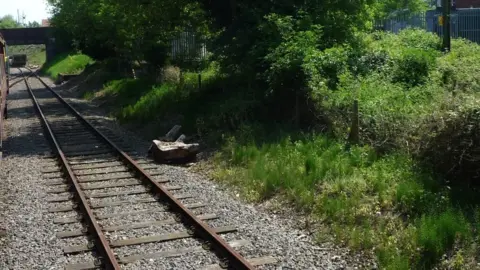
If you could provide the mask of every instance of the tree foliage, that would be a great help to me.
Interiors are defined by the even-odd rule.
[[[12,15],[6,15],[0,18],[0,29],[17,28],[21,27],[21,25],[16,21]]]
[[[157,69],[168,61],[168,54],[172,40],[180,33],[186,31],[194,32],[207,43],[213,59],[220,64],[221,71],[240,82],[234,90],[252,89],[253,98],[268,106],[275,104],[272,114],[280,116],[303,113],[296,110],[302,105],[308,115],[307,71],[304,64],[304,59],[310,59],[320,51],[345,44],[356,45],[356,35],[359,31],[371,29],[373,20],[386,14],[393,10],[404,9],[419,10],[425,6],[424,0],[405,0],[401,1],[385,0],[268,0],[262,1],[244,0],[68,0],[50,0],[54,15],[52,23],[66,40],[73,40],[74,47],[96,59],[115,57],[128,62],[145,60]],[[325,68],[325,74],[337,72]],[[331,78],[330,84],[336,84],[336,78]],[[290,100],[295,100],[297,106],[292,106]]]
[[[20,24],[22,23],[17,22],[12,15],[6,15],[0,18],[0,29],[16,28],[27,27],[32,27],[30,28],[36,27],[40,27],[40,25],[38,22],[34,21],[33,21],[26,23]]]
[[[194,1],[182,0],[175,1],[129,0],[59,0],[50,2],[53,7],[54,16],[52,20],[52,24],[63,31],[67,38],[73,40],[75,47],[95,58],[99,59],[116,56],[130,60],[148,59],[155,64],[161,64],[165,59],[165,53],[172,38],[181,31],[187,28],[200,28],[203,21],[195,18],[202,15],[198,5]]]
[[[310,25],[321,25],[323,34],[322,43],[327,46],[344,41],[350,37],[354,31],[368,27],[373,15],[393,9],[404,8],[418,9],[424,1],[420,0],[389,1],[371,0],[321,0],[307,1],[301,0],[263,1],[241,0],[75,0],[49,0],[55,14],[51,23],[61,30],[67,39],[73,39],[76,47],[96,58],[119,56],[150,60],[156,62],[163,62],[162,51],[166,50],[175,35],[186,29],[200,33],[206,38],[219,37],[214,40],[219,54],[226,55],[234,62],[244,58],[245,54],[261,54],[266,55],[265,51],[256,44],[274,43],[282,40],[278,34],[265,32],[264,24],[268,22],[268,17],[275,14],[280,17],[287,16],[294,20],[301,18],[304,29]]]
[[[26,27],[32,28],[41,27],[40,23],[39,23],[36,21],[30,21],[32,22],[28,22],[26,25]]]

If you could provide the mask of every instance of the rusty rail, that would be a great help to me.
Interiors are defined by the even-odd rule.
[[[144,184],[153,189],[151,190],[161,195],[160,198],[168,206],[170,210],[176,212],[179,218],[192,229],[193,233],[212,245],[213,249],[221,259],[223,266],[236,269],[254,269],[254,267],[242,256],[231,247],[229,246],[227,242],[220,237],[205,223],[198,218],[167,190],[158,183],[132,159],[124,152],[86,120],[82,115],[41,79],[37,74],[33,73],[33,75],[63,104],[74,114],[77,119],[94,132],[94,134],[111,147],[125,165],[135,170],[137,174]],[[61,158],[64,159],[63,153]],[[60,150],[57,143],[58,150]]]
[[[66,176],[72,187],[76,201],[79,202],[77,206],[83,213],[83,219],[87,222],[89,230],[97,243],[95,246],[103,257],[102,261],[106,269],[120,269],[118,262],[109,245],[109,244],[96,220],[94,213],[90,208],[87,200],[83,193],[75,175],[74,174],[46,118],[38,102],[31,89],[26,77],[24,79],[28,91],[34,103],[34,106],[41,119],[42,124],[46,130],[47,136],[53,147],[54,152],[56,153],[59,159],[59,163],[65,176]],[[22,69],[19,69],[22,74],[23,75]]]

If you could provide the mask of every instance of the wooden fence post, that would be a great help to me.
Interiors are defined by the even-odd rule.
[[[348,140],[350,144],[359,144],[360,140],[359,131],[359,113],[358,100],[354,100],[353,107],[352,123]]]

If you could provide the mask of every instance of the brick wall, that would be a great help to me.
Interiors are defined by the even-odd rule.
[[[480,0],[456,0],[456,7],[459,8],[469,8],[471,7],[476,8],[480,8]]]

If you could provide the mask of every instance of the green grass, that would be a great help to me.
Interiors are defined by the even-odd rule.
[[[62,73],[69,74],[77,74],[83,71],[87,65],[95,63],[89,56],[81,54],[63,54],[57,56],[54,60],[50,62],[45,64],[42,68],[42,72],[47,75],[54,79],[58,79],[58,74]]]
[[[461,244],[469,243],[474,223],[469,222],[461,211],[454,208],[448,199],[442,200],[442,196],[448,197],[448,193],[436,193],[432,191],[432,178],[420,170],[416,163],[407,155],[399,153],[378,158],[371,147],[354,147],[349,151],[345,151],[343,144],[333,139],[318,135],[292,141],[289,137],[278,142],[241,144],[232,139],[216,157],[215,161],[218,166],[214,173],[215,178],[237,186],[245,197],[254,201],[262,201],[279,195],[296,208],[324,224],[329,235],[335,235],[337,240],[346,244],[355,249],[375,249],[379,261],[384,269],[429,269],[447,252],[453,248],[456,240]]]
[[[198,73],[186,71],[182,74],[182,79],[178,82],[168,82],[159,85],[147,78],[133,79],[127,78],[111,80],[104,84],[103,88],[97,92],[86,92],[83,97],[90,100],[96,99],[104,102],[103,104],[110,106],[112,114],[117,117],[120,121],[142,126],[163,115],[170,112],[181,112],[185,121],[191,122],[184,127],[191,131],[197,120],[201,110],[206,107],[203,101],[208,102],[212,102],[212,97],[205,96],[203,91],[210,89],[216,82],[217,76],[216,67],[213,65],[201,72],[202,78],[202,90],[199,90],[198,83]],[[158,132],[163,132],[162,127],[159,126]]]
[[[31,55],[28,59],[28,63],[33,65],[42,66],[46,61],[46,53],[43,49],[42,51],[37,52]]]

